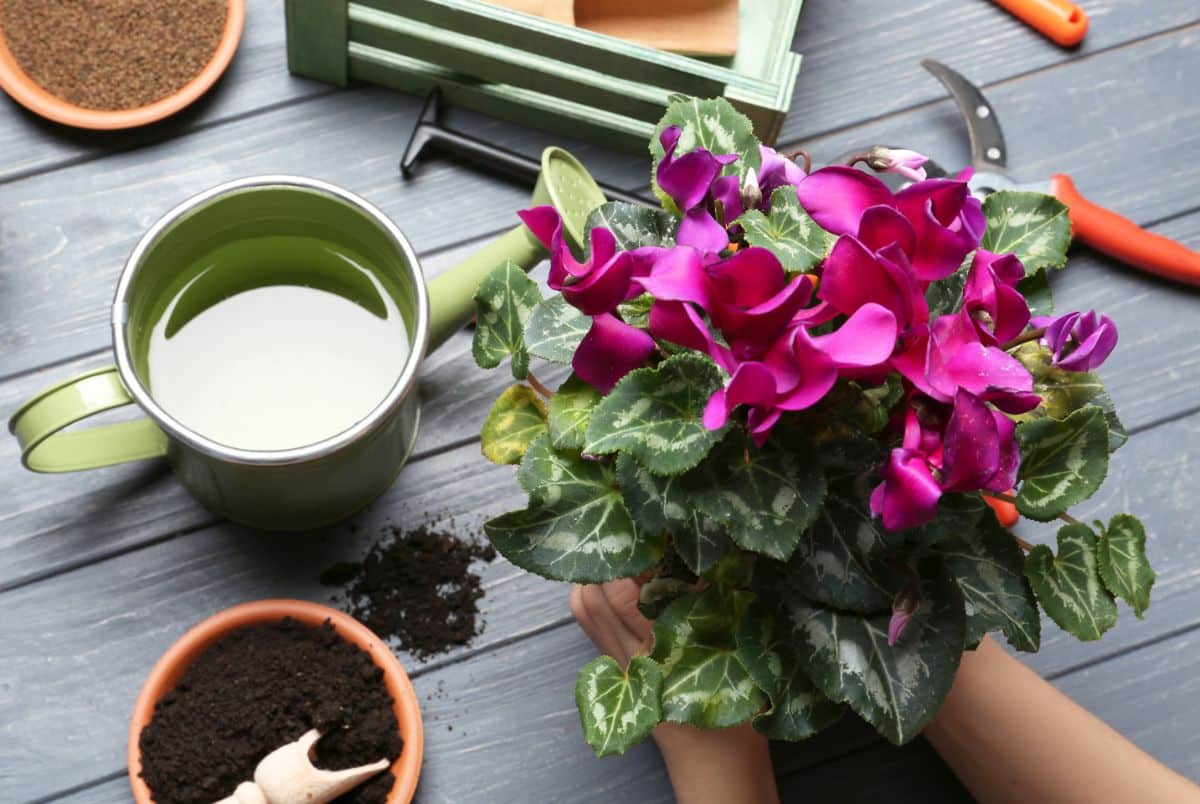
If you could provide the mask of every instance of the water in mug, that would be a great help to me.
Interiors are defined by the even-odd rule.
[[[151,394],[164,410],[190,429],[219,443],[241,449],[273,451],[306,446],[343,432],[368,415],[383,401],[401,374],[409,349],[408,331],[393,298],[357,254],[314,237],[273,235],[216,248],[182,274],[184,282],[154,327],[147,357]]]

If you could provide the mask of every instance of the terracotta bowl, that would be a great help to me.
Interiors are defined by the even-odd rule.
[[[415,793],[423,757],[423,730],[418,698],[404,669],[382,640],[355,619],[341,612],[319,604],[299,600],[274,599],[251,602],[229,608],[203,621],[186,632],[157,662],[143,686],[134,707],[127,744],[128,770],[134,799],[137,804],[152,804],[151,791],[140,776],[141,766],[139,740],[142,729],[150,722],[157,702],[176,685],[190,663],[214,642],[233,631],[249,626],[278,621],[287,616],[310,626],[319,626],[328,619],[342,637],[364,650],[383,671],[383,680],[394,701],[394,709],[404,742],[403,750],[391,767],[396,783],[387,800],[388,804],[409,804]]]
[[[229,65],[239,44],[245,20],[245,0],[228,0],[228,11],[222,36],[208,64],[189,82],[169,96],[144,106],[126,110],[106,111],[87,109],[58,98],[39,85],[23,70],[8,47],[0,27],[0,87],[16,101],[38,115],[56,122],[85,129],[104,130],[126,129],[152,123],[174,114],[194,102],[213,85]]]

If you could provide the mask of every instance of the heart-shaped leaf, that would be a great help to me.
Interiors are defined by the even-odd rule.
[[[575,698],[586,740],[598,757],[622,754],[630,747],[644,739],[661,720],[660,698],[662,683],[662,672],[658,664],[647,657],[634,656],[625,672],[612,657],[602,656],[586,664],[580,671],[575,688]]]
[[[737,633],[738,655],[753,680],[770,698],[770,709],[754,717],[754,728],[771,739],[798,741],[810,737],[838,720],[843,714],[843,707],[828,700],[806,675],[789,630],[781,625],[775,612],[761,600],[756,600],[749,608],[742,620]]]
[[[485,530],[492,543],[513,564],[550,579],[583,583],[595,583],[636,575],[653,566],[662,556],[666,543],[662,534],[638,530],[623,502],[612,467],[601,462],[583,460],[578,452],[556,451],[551,447],[545,434],[529,445],[518,472],[518,481],[531,497],[527,509],[508,513],[486,522]]]
[[[1032,411],[1015,417],[1018,421],[1031,421],[1044,418],[1064,419],[1072,413],[1090,404],[1100,408],[1104,412],[1109,438],[1108,451],[1113,453],[1128,440],[1128,436],[1116,413],[1114,404],[1099,376],[1093,372],[1072,372],[1061,369],[1053,365],[1053,354],[1049,349],[1039,343],[1030,343],[1021,346],[1014,354],[1034,378],[1033,392],[1042,397],[1042,403]]]
[[[956,312],[961,308],[963,300],[963,292],[969,270],[974,258],[975,252],[970,252],[956,271],[943,279],[931,282],[926,290],[925,296],[931,319]]]
[[[1024,571],[1043,609],[1059,626],[1082,641],[1095,641],[1116,623],[1118,612],[1113,598],[1105,587],[1099,573],[1097,538],[1089,527],[1081,523],[1073,523],[1061,527],[1057,534],[1058,552],[1057,557],[1046,545],[1038,545],[1026,555]]]
[[[486,458],[497,464],[517,464],[532,441],[546,432],[546,408],[541,398],[530,387],[523,385],[513,385],[504,391],[496,400],[486,418],[481,431],[481,449]]]
[[[980,518],[976,527],[963,529],[938,544],[937,549],[963,593],[967,618],[966,638],[968,646],[976,646],[987,632],[1002,631],[1011,645],[1021,651],[1036,652],[1040,645],[1041,623],[1036,600],[1024,573],[1024,557],[1013,535],[998,524],[994,517]]]
[[[620,454],[617,461],[617,472],[626,504],[640,526],[654,532],[668,532],[674,539],[677,554],[689,568],[698,575],[707,572],[732,549],[732,542],[724,528],[705,514],[696,506],[690,486],[696,482],[696,474],[702,472],[704,467],[686,475],[659,476],[652,473],[626,454]]]
[[[710,489],[692,494],[695,505],[717,523],[722,525],[739,547],[780,560],[787,560],[795,550],[804,532],[820,511],[826,492],[826,480],[819,464],[811,460],[802,460],[797,453],[770,442],[761,448],[754,448],[739,432],[733,432],[711,455],[706,468],[720,479]]]
[[[701,419],[706,401],[722,384],[721,372],[712,361],[695,353],[684,353],[667,359],[657,367],[635,370],[622,379],[592,412],[587,429],[584,451],[595,455],[626,451],[641,464],[656,474],[679,474],[693,467],[704,458],[723,433],[706,428]]]
[[[982,203],[987,225],[981,244],[982,248],[997,254],[1015,253],[1024,266],[1028,277],[1045,268],[1062,268],[1066,263],[1068,250],[1071,240],[1071,227],[1067,207],[1055,197],[1041,193],[1008,190],[992,193]]]
[[[524,327],[524,342],[529,353],[548,361],[564,364],[571,364],[575,351],[591,327],[591,319],[569,304],[558,294],[554,294],[534,307]]]
[[[511,356],[513,377],[523,379],[527,376],[529,361],[524,335],[525,325],[533,310],[543,300],[537,284],[526,276],[525,272],[513,262],[507,261],[488,274],[481,282],[474,296],[476,307],[476,323],[471,350],[478,365],[486,369],[495,368],[507,357]]]
[[[826,696],[834,701],[845,702],[893,744],[903,744],[917,735],[939,709],[951,686],[964,648],[965,616],[961,591],[947,571],[936,560],[923,562],[918,572],[921,579],[919,606],[894,646],[886,644],[890,612],[871,615],[856,614],[816,606],[794,595],[787,601],[791,632],[806,672]]]
[[[1128,514],[1117,514],[1102,530],[1098,546],[1097,558],[1100,576],[1110,593],[1126,602],[1140,619],[1150,603],[1150,592],[1156,578],[1145,552],[1146,535],[1140,520]]]
[[[619,250],[629,251],[646,246],[672,247],[675,243],[675,232],[679,220],[666,211],[641,205],[622,202],[608,202],[593,210],[588,217],[585,228],[589,232],[596,227],[605,227],[613,233]]]
[[[754,209],[744,213],[736,222],[742,226],[748,244],[769,249],[779,259],[785,270],[795,273],[809,272],[828,256],[836,238],[820,227],[798,202],[796,187],[788,185],[777,189],[772,194],[769,214]]]
[[[663,668],[662,709],[665,720],[708,728],[723,728],[746,722],[766,704],[766,697],[752,679],[737,654],[735,636],[740,619],[753,596],[749,593],[728,591],[718,586],[713,586],[701,593],[687,595],[673,602],[655,622],[653,657]]]
[[[548,419],[550,439],[553,447],[557,449],[582,449],[587,425],[592,410],[601,399],[601,395],[594,387],[572,374],[555,393],[550,400],[548,408]]]
[[[1103,410],[1095,406],[1087,406],[1072,413],[1063,420],[1045,418],[1020,424],[1016,432],[1021,449],[1020,486],[1016,504],[1023,515],[1039,521],[1048,521],[1064,513],[1071,507],[1089,498],[1099,487],[1107,474],[1109,435]]]
[[[787,567],[788,580],[806,597],[820,604],[849,611],[878,612],[889,610],[900,581],[896,571],[886,563],[887,556],[897,545],[898,539],[885,533],[870,512],[864,494],[855,487],[857,478],[836,483],[818,517],[803,539]]]
[[[1018,289],[1025,298],[1030,310],[1031,315],[1035,317],[1052,315],[1054,311],[1054,303],[1052,290],[1048,278],[1048,270],[1042,269],[1031,274],[1027,271],[1026,277],[1018,283]]]

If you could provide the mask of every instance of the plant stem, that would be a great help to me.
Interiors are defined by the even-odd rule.
[[[529,371],[526,378],[531,387],[539,394],[548,400],[553,397],[553,393],[536,378],[532,371]]]
[[[802,148],[799,148],[785,154],[786,157],[795,162],[798,157],[804,159],[804,164],[803,168],[806,174],[812,172],[812,159],[808,151]]]
[[[1046,328],[1037,328],[1028,331],[1004,344],[1001,348],[1006,351],[1010,350],[1026,343],[1037,340],[1044,336]]]

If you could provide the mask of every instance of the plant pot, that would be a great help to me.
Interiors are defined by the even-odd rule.
[[[329,607],[305,601],[285,599],[268,599],[238,605],[220,612],[192,627],[163,654],[144,683],[133,709],[127,746],[128,770],[134,800],[139,804],[153,804],[152,792],[140,776],[141,760],[139,741],[142,730],[152,719],[156,703],[176,685],[189,665],[214,642],[241,628],[273,622],[289,617],[311,627],[318,627],[329,619],[340,636],[366,652],[383,673],[383,681],[394,702],[394,709],[404,743],[403,750],[390,769],[397,780],[387,800],[389,804],[408,804],[415,794],[423,757],[423,730],[418,698],[404,669],[382,640],[354,618]]]
[[[205,67],[188,82],[171,94],[152,103],[132,109],[114,110],[99,110],[80,107],[56,96],[37,83],[23,69],[9,49],[0,27],[0,86],[14,100],[31,111],[49,120],[83,129],[104,130],[126,129],[153,123],[176,113],[194,102],[212,87],[230,64],[239,44],[245,21],[245,0],[229,0],[225,26],[217,47]]]

